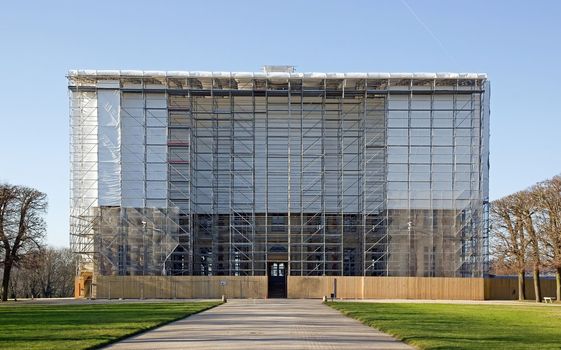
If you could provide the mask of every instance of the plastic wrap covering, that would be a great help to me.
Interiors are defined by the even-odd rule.
[[[481,136],[485,127],[482,123],[482,93],[451,93],[428,95],[389,95],[388,102],[387,161],[387,205],[389,216],[388,233],[390,237],[389,249],[392,253],[388,262],[390,269],[402,275],[430,276],[442,274],[448,276],[458,273],[469,277],[475,270],[480,275],[482,268],[479,260],[484,254],[481,247],[483,228],[483,203],[487,192],[482,190],[486,182],[480,156],[487,152],[481,145],[485,143]],[[413,256],[412,251],[433,252]]]
[[[145,118],[144,99],[142,93],[123,93],[121,101],[121,122],[122,126],[121,131],[122,138],[121,143],[121,165],[122,171],[121,175],[122,185],[122,207],[144,207],[145,197],[145,183],[146,179],[145,170]]]
[[[68,74],[70,78],[77,77],[88,77],[99,78],[105,85],[104,77],[143,77],[174,78],[203,78],[207,77],[212,78],[260,78],[323,79],[343,79],[348,78],[363,79],[367,78],[374,79],[386,79],[390,78],[401,79],[487,79],[486,73],[451,73],[447,72],[435,73],[394,73],[372,72],[341,73],[337,72],[332,73],[316,72],[220,72],[198,71],[158,71],[126,70],[70,70]]]
[[[168,121],[167,98],[165,94],[159,93],[151,93],[145,95],[146,110],[146,142],[147,146],[146,151],[147,180],[146,185],[146,197],[148,206],[157,206],[161,204],[167,205],[168,179],[167,151],[168,135]]]
[[[388,103],[388,129],[387,133],[388,159],[388,209],[449,209],[454,208],[461,211],[470,207],[473,201],[481,201],[480,195],[472,198],[472,194],[478,194],[481,182],[480,173],[480,100],[480,94],[442,95],[390,95]]]
[[[80,92],[71,92],[70,110],[71,118],[70,126],[71,130],[71,192],[70,219],[71,247],[73,251],[81,254],[80,270],[93,270],[93,264],[92,255],[94,251],[92,223],[95,217],[95,208],[98,204],[98,168],[97,155],[98,149],[97,136],[98,132],[97,109],[97,95],[93,92]]]
[[[96,272],[102,275],[166,275],[166,263],[178,244],[177,240],[172,237],[173,233],[178,231],[178,225],[174,222],[177,218],[177,212],[160,209],[144,209],[111,207],[99,208],[97,224],[94,226],[96,251],[99,252]]]
[[[489,157],[490,149],[490,98],[491,90],[490,83],[488,80],[484,85],[484,90],[482,102],[482,119],[481,136],[482,140],[481,151],[481,160],[482,182],[480,191],[482,192],[483,206],[482,231],[482,237],[480,241],[480,247],[482,254],[484,267],[484,271],[489,271],[489,229],[490,231],[489,214],[490,207],[489,198],[489,181],[490,161]]]
[[[489,198],[489,171],[490,163],[489,165],[490,141],[490,95],[491,91],[490,82],[487,81],[485,84],[485,91],[483,95],[482,104],[482,119],[481,132],[482,144],[481,157],[482,179],[482,185],[483,199],[488,202]]]
[[[97,273],[110,275],[167,274],[222,275],[265,275],[269,261],[286,261],[289,275],[444,276],[481,276],[485,271],[488,243],[485,204],[488,199],[489,89],[484,74],[424,73],[301,73],[280,72],[258,73],[113,71],[72,71],[69,77],[71,90],[91,89],[87,92],[73,92],[72,111],[73,172],[72,231],[82,241],[81,251],[96,257]]]
[[[97,94],[98,102],[98,148],[99,180],[99,206],[117,206],[121,204],[121,164],[120,101],[120,90],[99,90]]]

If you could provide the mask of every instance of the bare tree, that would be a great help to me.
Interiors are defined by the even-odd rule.
[[[9,292],[9,296],[15,300],[18,298],[32,298],[40,296],[40,285],[35,272],[39,267],[39,261],[36,259],[35,254],[29,254],[22,258],[17,265],[13,267],[10,275]]]
[[[539,183],[534,190],[534,195],[541,212],[539,217],[541,229],[544,233],[542,237],[545,245],[545,250],[547,261],[547,265],[554,268],[556,277],[556,297],[558,301],[561,300],[561,176],[558,175],[549,180]]]
[[[76,253],[75,255],[70,248],[57,249],[58,253],[58,262],[56,271],[56,277],[55,281],[56,285],[57,296],[64,297],[68,297],[73,296],[74,292],[77,261]]]
[[[59,248],[47,247],[26,256],[20,263],[18,267],[13,269],[10,285],[10,293],[12,297],[42,297],[46,298],[55,297],[65,297],[72,296],[74,287],[74,281],[76,266],[76,258],[69,248]]]
[[[41,293],[42,297],[60,297],[72,295],[76,266],[75,268],[76,260],[69,248],[62,249],[46,248],[39,257],[39,269],[34,271],[40,283]]]
[[[542,266],[540,245],[541,241],[541,231],[537,228],[535,220],[539,210],[536,204],[534,193],[534,188],[531,189],[515,193],[516,203],[515,207],[516,215],[522,219],[523,226],[526,233],[529,245],[529,254],[533,267],[533,278],[535,298],[536,302],[541,302],[542,298],[540,279],[540,267]]]
[[[43,238],[46,230],[46,224],[43,216],[46,212],[47,208],[47,199],[46,194],[32,188],[2,184],[0,188],[0,244],[2,247],[3,259],[1,262],[3,266],[2,293],[2,301],[6,301],[9,293],[10,275],[13,267],[17,265],[26,255],[41,247]]]
[[[495,255],[497,264],[508,269],[515,271],[518,276],[518,280],[519,300],[525,300],[525,270],[527,262],[527,250],[528,242],[525,234],[523,220],[517,213],[518,200],[514,195],[510,195],[491,202],[491,210],[490,214],[493,242],[493,254]]]

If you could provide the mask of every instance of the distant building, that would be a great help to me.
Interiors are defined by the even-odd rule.
[[[279,66],[252,73],[126,71],[71,71],[68,76],[71,102],[71,241],[73,250],[81,256],[80,270],[103,275],[266,275],[272,277],[290,275],[408,276],[482,276],[487,270],[488,251],[487,220],[489,154],[489,83],[485,74],[369,73],[297,73],[290,67]]]

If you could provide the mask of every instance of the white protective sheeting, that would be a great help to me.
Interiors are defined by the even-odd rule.
[[[121,152],[120,115],[120,90],[99,90],[97,94],[98,110],[98,150],[99,172],[99,206],[117,206],[121,205]]]
[[[81,146],[72,149],[72,195],[73,209],[84,211],[91,206],[97,206],[98,192],[98,154],[97,136],[98,132],[97,111],[97,100],[95,92],[72,92],[71,105],[71,112],[72,144]]]
[[[482,111],[481,132],[482,146],[481,155],[482,182],[483,198],[485,202],[489,202],[489,167],[490,135],[490,96],[491,92],[490,83],[486,81],[485,86],[485,92],[483,95]]]
[[[168,138],[167,131],[168,118],[167,103],[167,98],[165,94],[157,93],[150,93],[145,95],[146,128],[146,159],[147,171],[146,194],[147,203],[153,206],[159,203],[166,203],[168,188],[167,175],[167,142]]]
[[[144,101],[143,94],[139,93],[126,93],[122,95],[121,107],[122,139],[121,149],[122,183],[122,206],[127,207],[143,207],[145,199],[145,132]]]
[[[341,73],[333,72],[329,73],[311,72],[295,72],[291,73],[287,72],[219,72],[197,71],[141,71],[119,70],[70,70],[68,73],[69,77],[114,77],[118,76],[127,77],[143,77],[166,78],[271,78],[286,79],[290,78],[311,79],[363,79],[367,78],[372,79],[487,79],[486,73],[451,73],[447,72],[433,73],[395,73],[373,72],[357,72]]]

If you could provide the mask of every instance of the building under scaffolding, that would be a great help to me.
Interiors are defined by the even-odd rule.
[[[124,275],[415,276],[480,277],[487,271],[488,248],[487,225],[489,150],[489,84],[484,74],[295,73],[291,67],[269,67],[254,73],[71,70],[68,77],[71,103],[71,244],[80,257],[80,270],[100,275]]]

